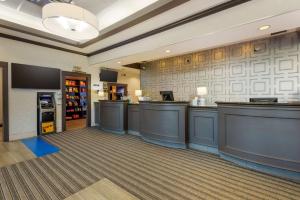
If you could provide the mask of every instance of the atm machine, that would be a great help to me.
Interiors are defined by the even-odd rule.
[[[55,93],[51,92],[38,92],[37,97],[37,106],[38,124],[37,122],[38,128],[38,135],[43,135],[53,133],[57,132],[56,131],[56,109],[55,96],[54,98]]]

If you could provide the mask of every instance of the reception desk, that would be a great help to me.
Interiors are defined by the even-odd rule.
[[[300,103],[235,103],[217,102],[218,106],[219,120],[219,151],[224,154],[245,160],[269,166],[293,171],[300,172]]]
[[[99,125],[102,130],[119,134],[125,134],[127,130],[127,113],[128,101],[115,101],[105,100],[101,100],[99,101],[100,113],[99,111],[100,116],[100,120]]]
[[[128,133],[141,136],[144,141],[168,147],[177,148],[191,148],[217,154],[226,159],[246,167],[284,177],[286,177],[286,170],[292,173],[288,177],[292,179],[300,178],[300,103],[241,103],[217,102],[217,106],[191,106],[186,102],[175,102],[145,101],[138,104],[130,104],[126,101],[100,101],[100,129],[115,133]]]
[[[139,113],[140,108],[139,104],[128,104],[128,133],[134,135],[140,136],[140,111]]]
[[[188,110],[188,102],[166,102],[150,101],[148,102],[140,102],[139,106],[140,120],[140,134],[142,138],[146,141],[157,144],[169,147],[178,148],[186,148],[188,140],[188,133],[187,124],[188,120],[187,116]]]
[[[216,154],[218,153],[218,113],[217,106],[213,105],[209,106],[209,105],[205,106],[189,106],[189,115],[188,119],[189,125],[189,147],[191,148]]]

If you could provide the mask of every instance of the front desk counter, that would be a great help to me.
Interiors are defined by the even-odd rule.
[[[249,161],[277,168],[290,170],[296,172],[300,172],[300,103],[239,103],[217,102],[218,106],[219,122],[219,151],[223,154]]]
[[[300,180],[300,103],[239,103],[217,102],[217,106],[189,106],[188,102],[175,102],[145,101],[138,104],[129,104],[125,101],[114,102],[104,101],[100,102],[100,123],[103,129],[113,132],[122,133],[126,132],[137,135],[147,142],[174,148],[191,148],[218,154],[223,158],[229,160],[245,167],[284,177]],[[250,165],[252,162],[255,166]]]
[[[99,101],[100,113],[99,111],[100,116],[100,120],[99,125],[102,130],[119,134],[125,134],[127,130],[127,115],[128,101],[116,100],[118,101],[105,100],[101,100]]]
[[[188,102],[154,102],[140,102],[140,104],[128,104],[128,134],[139,135],[147,141],[160,144],[166,146],[181,148],[186,148],[187,145],[192,148],[210,152],[211,153],[217,153],[218,137],[218,122],[217,105],[198,106],[188,106]]]
[[[139,130],[141,136],[145,141],[169,147],[178,148],[187,148],[188,138],[188,127],[187,118],[188,110],[188,102],[179,102],[157,101],[144,101],[139,103],[139,111],[140,125]]]
[[[191,148],[216,154],[218,153],[218,111],[216,105],[208,105],[206,106],[189,106],[189,114],[188,118],[189,128],[188,132],[189,140],[189,147]]]
[[[128,106],[128,134],[139,136],[140,136],[140,112],[140,108],[139,104],[135,103],[129,103]]]

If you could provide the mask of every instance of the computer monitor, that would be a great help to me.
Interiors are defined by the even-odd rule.
[[[173,92],[171,91],[160,91],[160,95],[162,96],[162,100],[165,101],[174,101],[174,99]]]
[[[250,98],[250,102],[254,102],[265,103],[277,103],[278,102],[278,98]]]

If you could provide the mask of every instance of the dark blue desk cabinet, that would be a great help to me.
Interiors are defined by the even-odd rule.
[[[140,134],[140,111],[139,104],[128,104],[128,133],[130,134],[139,136]]]
[[[218,152],[217,147],[218,149],[218,111],[216,106],[201,106],[197,107],[190,106],[189,109],[189,146],[192,148],[210,152],[212,153],[216,153]]]

